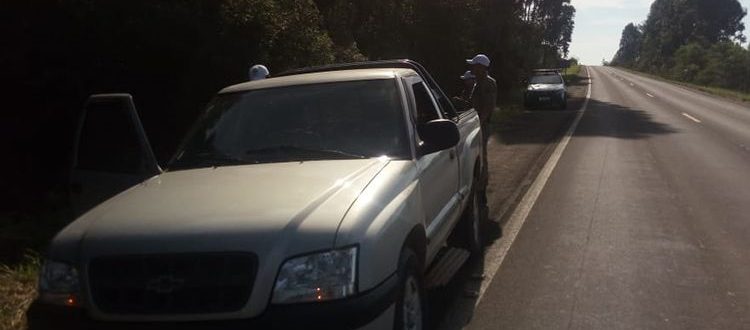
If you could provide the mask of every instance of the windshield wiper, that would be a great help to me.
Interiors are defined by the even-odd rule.
[[[308,156],[314,155],[316,159],[323,157],[329,157],[333,156],[339,158],[350,159],[348,158],[363,159],[368,158],[367,156],[348,152],[340,150],[328,149],[321,149],[301,147],[286,145],[269,147],[247,150],[245,154],[253,155],[282,154],[295,154],[297,155],[302,154]]]
[[[233,165],[241,165],[255,163],[255,161],[251,161],[216,153],[198,153],[186,158],[178,158],[170,165],[169,169],[185,169],[207,167],[213,167]]]

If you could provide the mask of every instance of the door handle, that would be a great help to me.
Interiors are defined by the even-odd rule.
[[[449,154],[449,158],[452,160],[456,158],[456,155],[455,150],[450,150]]]

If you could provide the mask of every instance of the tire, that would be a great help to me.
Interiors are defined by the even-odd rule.
[[[412,250],[407,247],[402,252],[399,261],[398,275],[400,278],[400,287],[397,298],[395,307],[394,330],[421,330],[426,329],[425,299],[422,274],[419,268],[418,260],[416,255]]]
[[[469,250],[474,256],[482,253],[484,247],[483,243],[481,227],[482,226],[481,205],[481,197],[475,188],[478,183],[476,179],[469,196],[470,200],[462,216],[461,223],[461,231],[462,239],[467,250]]]

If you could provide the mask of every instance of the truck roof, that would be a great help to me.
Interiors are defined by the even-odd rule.
[[[230,93],[269,88],[299,85],[336,82],[366,80],[390,79],[401,76],[416,74],[414,70],[406,68],[369,68],[363,69],[339,70],[305,73],[268,78],[266,79],[241,83],[224,88],[218,93]]]

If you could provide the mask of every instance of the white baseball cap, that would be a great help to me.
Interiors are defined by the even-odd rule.
[[[251,81],[264,79],[268,77],[270,73],[268,69],[264,65],[258,64],[257,65],[253,65],[249,70],[249,80]]]
[[[475,75],[469,70],[470,71],[466,71],[462,76],[461,74],[460,79],[465,80],[469,80],[476,79]]]
[[[487,67],[489,67],[491,62],[489,58],[485,55],[483,54],[479,54],[470,59],[466,59],[466,63],[471,65],[478,64]]]

